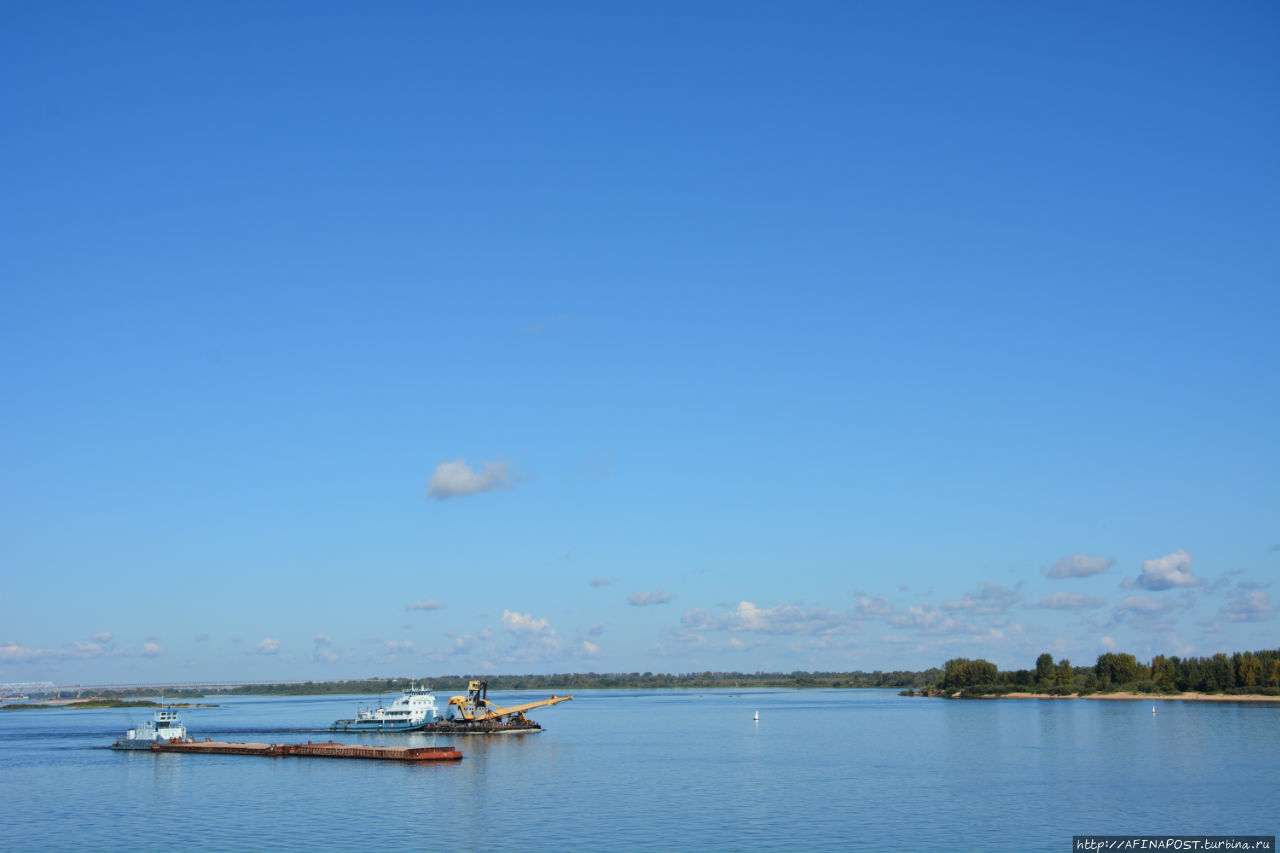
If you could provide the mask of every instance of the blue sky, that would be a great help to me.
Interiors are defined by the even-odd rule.
[[[482,672],[916,669],[960,655],[1027,667],[1042,650],[1083,663],[1114,647],[1146,657],[1275,646],[1280,591],[1280,356],[1280,15],[1273,4],[791,4],[55,3],[6,3],[0,37],[0,392],[4,400],[0,454],[0,679],[75,682],[352,677]]]

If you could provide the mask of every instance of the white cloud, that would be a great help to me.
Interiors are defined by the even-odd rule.
[[[504,610],[501,620],[507,631],[515,637],[515,642],[504,649],[487,648],[482,652],[487,655],[494,654],[500,663],[546,663],[551,661],[562,660],[566,657],[579,658],[588,657],[598,654],[599,646],[589,640],[564,641],[546,618],[536,618],[530,614]]]
[[[628,603],[634,606],[647,606],[666,603],[676,598],[676,594],[670,594],[660,589],[654,592],[640,591],[631,593],[627,597]]]
[[[547,639],[557,637],[556,631],[550,626],[546,618],[535,618],[530,614],[525,614],[504,610],[502,618],[502,624],[515,635],[523,639]]]
[[[854,633],[860,630],[860,625],[853,614],[834,611],[821,607],[805,610],[795,605],[783,603],[772,608],[761,608],[749,601],[741,601],[731,612],[715,616],[702,609],[687,611],[682,615],[681,623],[686,631],[710,631],[747,632],[776,635]]]
[[[322,647],[318,647],[313,650],[312,660],[318,663],[333,663],[339,660],[338,655],[329,649]]]
[[[1204,581],[1192,573],[1192,556],[1183,549],[1179,549],[1174,552],[1159,558],[1144,561],[1141,574],[1135,579],[1126,580],[1122,585],[1125,589],[1140,588],[1157,591],[1178,587],[1193,587],[1203,585]]]
[[[977,615],[993,615],[1005,612],[1014,604],[1021,600],[1021,596],[1016,590],[989,582],[984,582],[982,587],[976,595],[969,593],[959,600],[948,601],[943,604],[943,609],[964,611]]]
[[[1166,612],[1176,607],[1176,602],[1168,599],[1157,601],[1147,596],[1129,596],[1116,604],[1115,611],[1122,611],[1152,613],[1159,613]]]
[[[608,586],[612,583],[609,579],[602,577],[597,577],[589,580],[588,582],[591,587],[603,587]]]
[[[871,597],[860,595],[856,598],[855,613],[860,616],[887,616],[894,612],[893,607],[885,596],[881,595]]]
[[[1062,610],[1071,610],[1092,609],[1106,605],[1106,600],[1102,598],[1078,593],[1072,594],[1058,592],[1043,596],[1036,606],[1040,608]]]
[[[123,648],[108,647],[96,642],[79,641],[57,648],[30,648],[11,642],[0,643],[0,662],[22,663],[29,662],[51,663],[68,660],[85,660],[107,655],[114,657],[132,657],[140,656],[154,657],[164,652],[161,647],[152,642],[147,642],[140,648],[127,647]]]
[[[318,646],[328,646],[332,644],[332,640],[328,635],[322,634],[317,634],[313,636],[313,642]]]
[[[444,654],[452,656],[462,655],[470,653],[474,648],[476,644],[476,637],[469,635],[454,638],[450,646],[444,650]]]
[[[106,632],[95,633],[90,638],[97,642],[105,644],[110,642],[113,637],[113,632],[105,631]]]
[[[1118,646],[1117,642],[1110,636],[1102,636],[1099,640],[1100,646],[1108,650],[1114,651]]]
[[[432,599],[427,599],[409,604],[405,606],[405,611],[433,611],[443,609],[447,606],[443,603]]]
[[[0,661],[13,662],[25,662],[33,659],[38,651],[26,647],[20,646],[13,642],[0,643]]]
[[[1131,595],[1116,604],[1113,610],[1113,618],[1117,623],[1128,619],[1142,622],[1151,622],[1186,607],[1188,603],[1166,598],[1157,600],[1147,596],[1141,596]]]
[[[393,640],[384,642],[385,647],[390,654],[411,653],[415,650],[415,644],[411,641],[406,640],[402,641]]]
[[[279,652],[280,644],[278,640],[269,637],[264,639],[257,645],[257,653],[263,655],[274,655]]]
[[[1105,572],[1116,562],[1114,557],[1092,557],[1082,554],[1062,558],[1050,567],[1042,568],[1041,572],[1047,577],[1055,579],[1079,577],[1084,577]]]
[[[443,500],[497,490],[507,490],[511,488],[513,477],[506,462],[487,463],[478,471],[473,471],[462,459],[438,462],[427,487],[427,497]]]
[[[1237,596],[1218,611],[1220,618],[1230,622],[1260,622],[1270,620],[1276,609],[1271,605],[1268,592],[1257,591]]]
[[[908,607],[906,613],[896,613],[888,618],[888,623],[901,628],[914,628],[928,634],[969,634],[976,633],[980,630],[969,622],[960,621],[946,615],[927,602]]]

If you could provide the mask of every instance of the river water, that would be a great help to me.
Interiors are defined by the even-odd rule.
[[[334,735],[343,742],[459,746],[462,762],[418,765],[371,761],[127,753],[104,749],[126,728],[150,718],[150,711],[122,709],[0,712],[0,850],[440,850],[461,845],[480,850],[1070,850],[1072,834],[1275,835],[1280,824],[1280,704],[1161,701],[1154,716],[1149,702],[1042,700],[956,701],[899,697],[892,691],[846,690],[583,691],[571,702],[530,713],[546,730],[534,735],[435,738],[421,735]],[[192,737],[284,743],[329,739],[322,729],[335,718],[349,716],[370,697],[236,697],[209,698],[221,707],[182,712]],[[545,696],[494,692],[490,699],[506,705]]]

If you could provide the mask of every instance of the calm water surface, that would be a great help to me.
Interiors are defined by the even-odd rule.
[[[1115,701],[950,701],[903,698],[890,691],[675,691],[583,691],[574,701],[531,714],[547,728],[542,734],[485,738],[338,734],[345,743],[456,744],[466,756],[460,763],[422,766],[343,760],[119,753],[102,748],[151,712],[120,709],[17,711],[0,713],[0,850],[440,850],[457,845],[496,850],[1022,849],[1068,851],[1072,834],[1276,834],[1280,819],[1280,707],[1273,704],[1162,702],[1153,717],[1150,703]],[[220,708],[185,710],[183,720],[196,738],[293,742],[329,737],[316,731],[351,713],[369,697],[219,697]],[[494,692],[501,705],[530,699],[526,694]]]

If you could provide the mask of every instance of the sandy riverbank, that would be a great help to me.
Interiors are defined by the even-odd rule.
[[[1127,692],[1105,693],[1096,693],[1081,697],[1079,694],[1071,694],[1062,696],[1021,692],[1005,693],[1002,698],[1027,699],[1078,699],[1107,700],[1200,701],[1237,702],[1280,702],[1280,696],[1208,694],[1193,692],[1177,694],[1147,694]]]

